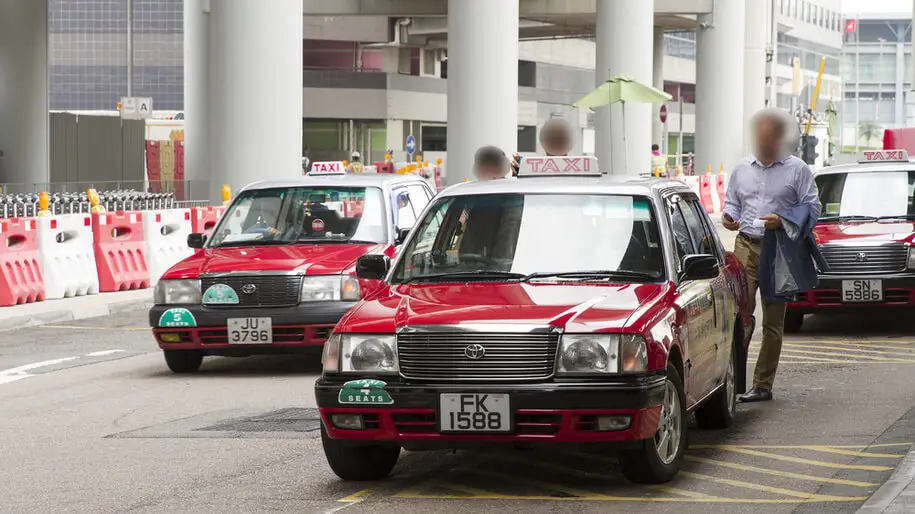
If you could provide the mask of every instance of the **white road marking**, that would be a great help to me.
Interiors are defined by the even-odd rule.
[[[80,357],[76,356],[42,361],[4,370],[0,370],[0,384],[8,383],[35,376],[27,372],[40,368],[54,365],[75,360]]]
[[[97,357],[106,356],[118,353],[124,352],[126,350],[118,349],[114,349],[112,350],[108,350],[98,351],[86,354],[85,356],[90,357]]]

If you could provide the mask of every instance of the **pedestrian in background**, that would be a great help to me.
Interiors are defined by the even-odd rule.
[[[652,169],[652,173],[658,176],[667,176],[668,165],[666,156],[662,155],[660,151],[660,146],[657,144],[653,144],[651,148],[652,150],[651,165]]]
[[[484,146],[477,151],[474,157],[474,175],[477,180],[489,180],[506,178],[509,174],[510,170],[510,163],[504,151],[494,146]]]
[[[769,108],[757,113],[750,124],[754,132],[755,153],[737,164],[732,172],[727,189],[722,219],[725,229],[738,232],[734,252],[747,271],[749,309],[754,313],[759,285],[758,272],[762,242],[767,230],[778,230],[782,228],[782,219],[774,213],[796,206],[810,206],[818,215],[820,203],[812,172],[805,162],[790,153],[796,142],[796,125],[787,111]],[[762,325],[763,337],[753,379],[753,387],[739,399],[743,402],[770,401],[773,397],[772,390],[782,347],[786,302],[766,300],[765,296],[762,300]]]
[[[556,156],[568,156],[572,148],[573,134],[573,130],[571,124],[563,118],[550,118],[541,128],[539,137],[541,146],[545,155],[549,157]],[[517,175],[522,157],[516,152],[511,163],[513,174]]]
[[[361,154],[357,151],[353,151],[351,155],[351,161],[347,167],[346,172],[351,173],[355,173],[359,174],[363,173],[364,167],[361,161]]]

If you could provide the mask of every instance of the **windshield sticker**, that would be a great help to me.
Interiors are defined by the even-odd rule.
[[[827,214],[834,215],[838,215],[840,211],[840,203],[829,203],[825,204],[825,213]]]
[[[194,315],[188,310],[184,308],[173,308],[167,310],[161,315],[158,323],[159,327],[165,327],[169,328],[178,327],[196,327],[197,325]]]
[[[223,284],[215,284],[209,287],[203,294],[202,303],[207,304],[239,304],[239,299],[237,293],[230,286]]]
[[[255,233],[229,234],[225,236],[222,242],[225,243],[252,241],[259,239],[263,236],[263,231]]]
[[[338,403],[343,404],[350,404],[389,405],[395,402],[385,389],[386,383],[380,380],[368,379],[361,379],[346,382],[340,391],[338,397]]]
[[[323,231],[325,227],[325,224],[323,220],[319,219],[314,219],[316,220],[312,221],[311,226],[313,231]]]
[[[651,221],[651,212],[650,207],[648,202],[644,200],[637,200],[633,202],[633,217],[634,221]]]

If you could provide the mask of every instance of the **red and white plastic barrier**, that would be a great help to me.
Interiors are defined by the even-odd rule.
[[[92,218],[90,214],[68,214],[55,216],[37,218],[37,237],[39,261],[44,280],[47,299],[55,299],[96,294],[100,291],[93,242]]]
[[[191,209],[192,224],[191,229],[193,233],[201,233],[210,234],[221,216],[225,210],[225,207],[205,206],[207,207],[195,207]]]
[[[35,218],[12,218],[8,219],[0,219],[0,306],[9,306],[40,301],[45,298],[45,286],[39,262],[36,222]]]
[[[699,198],[706,211],[710,214],[718,213],[722,212],[727,181],[726,175],[718,175],[678,176],[677,179],[687,184],[690,188]]]
[[[92,223],[94,240],[93,244],[97,267],[100,292],[108,292],[147,288],[151,286],[145,253],[143,224],[140,212],[119,212],[110,213],[92,213]]]
[[[142,226],[149,280],[150,285],[155,285],[163,274],[176,263],[193,254],[193,250],[187,246],[187,236],[192,233],[192,214],[191,209],[169,209],[169,210],[142,211]]]

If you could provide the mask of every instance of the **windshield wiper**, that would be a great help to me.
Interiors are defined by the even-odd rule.
[[[878,219],[878,218],[874,216],[858,215],[847,215],[845,216],[832,216],[820,217],[818,221],[822,222],[825,221],[874,221]]]
[[[345,244],[378,244],[377,242],[365,240],[347,239],[317,238],[302,238],[287,244],[322,244],[326,243]]]
[[[458,271],[417,276],[402,280],[400,283],[407,283],[425,281],[432,281],[442,279],[480,279],[484,280],[491,279],[522,280],[526,278],[526,275],[519,273],[508,272],[493,270],[475,270],[471,271]]]
[[[523,281],[540,278],[556,278],[585,280],[594,279],[610,279],[619,278],[636,281],[653,280],[659,278],[651,273],[628,270],[582,270],[584,271],[564,272],[543,272],[533,273],[524,277]]]
[[[899,220],[915,220],[915,214],[905,214],[901,215],[892,215],[880,216],[876,218],[876,221]]]
[[[286,241],[254,239],[255,240],[238,241],[228,242],[209,247],[210,248],[225,248],[236,247],[259,246],[266,246],[285,245],[290,243]]]

